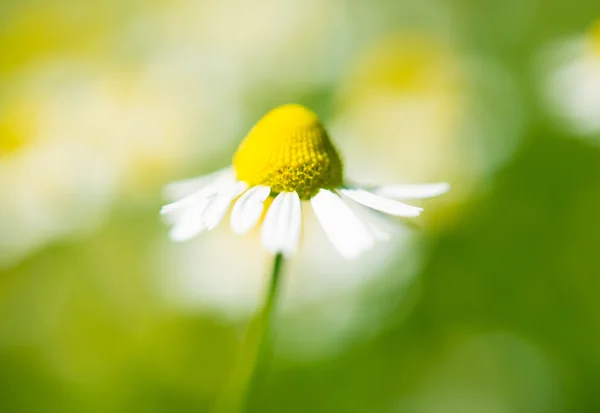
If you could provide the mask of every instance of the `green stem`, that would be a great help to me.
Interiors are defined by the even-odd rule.
[[[263,308],[259,316],[260,331],[259,338],[258,347],[254,361],[254,364],[245,394],[245,405],[250,396],[260,383],[265,372],[265,368],[268,363],[268,359],[270,348],[270,334],[275,311],[274,310],[276,305],[284,259],[282,254],[276,254],[270,278],[269,287]]]
[[[226,388],[222,397],[214,412],[223,413],[234,413],[247,411],[249,398],[258,386],[263,375],[268,359],[270,347],[270,333],[275,311],[284,261],[282,254],[277,254],[274,260],[268,288],[264,303],[260,312],[252,321],[249,326],[245,342],[240,355],[238,365],[234,372],[233,379]]]

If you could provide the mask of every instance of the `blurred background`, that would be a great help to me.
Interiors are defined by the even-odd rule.
[[[218,0],[108,0],[88,3],[71,0],[2,0],[0,8],[0,413],[209,412],[230,379],[248,324],[261,298],[271,263],[255,233],[238,238],[226,224],[186,244],[172,244],[158,215],[165,183],[225,168],[249,128],[272,107],[291,101],[307,105],[320,115],[345,160],[347,176],[363,183],[451,182],[450,194],[419,204],[427,210],[415,225],[398,224],[393,240],[352,263],[345,263],[328,244],[308,210],[302,252],[288,264],[274,351],[263,382],[250,397],[250,412],[449,413],[567,413],[600,412],[600,6],[596,0],[561,1],[377,0]]]

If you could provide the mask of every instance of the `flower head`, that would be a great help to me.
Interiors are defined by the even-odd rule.
[[[278,107],[267,114],[253,128],[240,146],[233,159],[233,165],[238,179],[247,183],[251,186],[260,185],[269,186],[274,193],[289,192],[296,192],[301,199],[309,199],[322,188],[334,188],[342,185],[342,163],[325,130],[315,113],[300,105],[291,104]]]
[[[184,241],[205,230],[212,230],[225,216],[235,199],[231,215],[231,226],[236,233],[243,234],[251,230],[262,220],[261,238],[264,246],[271,252],[291,255],[298,247],[302,225],[302,200],[310,203],[327,236],[337,250],[348,259],[354,258],[388,236],[368,214],[362,206],[391,215],[407,217],[418,216],[423,209],[400,202],[395,199],[426,198],[447,192],[449,186],[444,183],[417,185],[397,185],[377,187],[350,186],[344,182],[342,162],[316,114],[301,105],[290,104],[275,108],[261,119],[251,130],[234,155],[232,166],[205,177],[173,183],[167,187],[167,193],[177,201],[163,207],[161,212],[173,225],[170,235],[175,241]]]

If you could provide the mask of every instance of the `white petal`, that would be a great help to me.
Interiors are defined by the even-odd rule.
[[[172,182],[165,186],[163,193],[166,200],[174,201],[186,197],[214,183],[217,183],[224,178],[226,179],[235,174],[232,167],[228,167],[210,174],[194,178]]]
[[[410,184],[388,185],[382,186],[375,189],[374,192],[378,195],[385,197],[396,199],[423,199],[438,196],[449,191],[450,187],[449,183],[432,183],[428,184]]]
[[[177,216],[182,212],[198,204],[212,196],[218,191],[214,190],[212,191],[200,191],[175,202],[162,206],[160,210],[160,214],[170,223],[174,223],[174,221],[177,221]]]
[[[327,190],[321,189],[318,194],[311,199],[312,207],[328,238],[341,255],[348,259],[353,259],[374,245],[374,236],[343,199],[336,194]]]
[[[211,186],[200,190],[195,193],[177,201],[163,206],[160,211],[160,213],[167,222],[171,224],[176,224],[185,215],[188,210],[192,209],[199,210],[199,209],[204,210],[208,204],[209,201],[216,196],[219,192],[225,188]]]
[[[376,241],[389,241],[391,237],[391,233],[398,229],[394,227],[394,223],[389,221],[385,215],[376,215],[373,211],[365,207],[354,202],[350,207],[351,207],[359,219],[361,219],[368,230]]]
[[[273,253],[282,253],[287,256],[295,252],[299,242],[302,220],[301,202],[297,192],[281,192],[274,200],[267,212],[262,228],[261,236],[263,244],[267,250]]]
[[[420,215],[422,208],[411,206],[398,201],[392,200],[375,194],[362,189],[340,189],[340,192],[347,197],[361,204],[373,209],[392,215],[408,217],[414,217]]]
[[[174,225],[169,234],[174,241],[185,241],[205,230],[211,230],[221,221],[229,208],[231,202],[247,188],[247,183],[236,181],[234,175],[230,174],[217,179],[211,184],[180,200],[162,207],[161,213],[167,221]]]
[[[209,203],[208,199],[194,207],[188,208],[180,214],[175,224],[169,233],[170,236],[173,241],[180,242],[187,241],[200,233],[206,229],[203,218],[204,213]]]
[[[226,190],[218,194],[212,201],[204,214],[204,221],[207,230],[212,230],[218,225],[226,214],[233,200],[245,191],[248,185],[244,182],[238,181]]]
[[[234,171],[229,167],[227,170],[223,170],[206,177],[204,177],[207,181],[201,188],[179,200],[163,206],[160,211],[161,215],[166,215],[167,222],[171,220],[168,215],[175,213],[189,207],[225,190],[233,185],[237,182]]]
[[[268,197],[271,191],[269,187],[260,185],[251,188],[238,199],[233,208],[231,216],[231,224],[233,231],[239,234],[244,234],[253,228],[261,217],[264,207],[264,202]]]

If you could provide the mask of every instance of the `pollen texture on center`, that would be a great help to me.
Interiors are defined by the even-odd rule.
[[[332,188],[342,185],[343,168],[341,161],[317,115],[303,106],[295,104],[289,104],[275,108],[264,116],[251,130],[239,147],[234,156],[233,164],[238,179],[247,183],[251,186],[258,185],[269,186],[274,193],[295,191],[303,199],[307,199],[316,194],[320,188]]]

